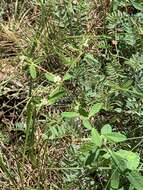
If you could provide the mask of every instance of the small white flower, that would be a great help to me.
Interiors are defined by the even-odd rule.
[[[61,81],[61,77],[60,76],[56,76],[54,79],[54,82],[60,82]]]

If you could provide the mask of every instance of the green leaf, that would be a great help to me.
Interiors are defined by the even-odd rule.
[[[111,156],[107,151],[105,154],[104,153],[102,157],[105,159],[109,159]]]
[[[81,107],[77,107],[79,113],[82,117],[82,118],[87,120],[88,118],[88,113],[85,109]]]
[[[92,126],[88,119],[83,119],[83,123],[84,127],[88,129],[92,129]]]
[[[116,156],[117,155],[121,157],[126,161],[127,167],[128,169],[132,170],[136,170],[140,163],[140,157],[138,153],[134,153],[130,151],[122,150],[120,150],[116,152]]]
[[[50,105],[55,103],[55,102],[61,98],[65,95],[65,91],[63,90],[60,91],[56,93],[52,96],[51,97],[51,93],[48,99],[48,102]]]
[[[127,140],[126,136],[120,133],[114,132],[110,133],[112,134],[104,134],[105,138],[110,141],[117,143],[122,142]]]
[[[121,88],[128,89],[131,87],[131,86],[133,82],[132,80],[128,80],[121,85],[123,87]]]
[[[135,190],[135,189],[132,185],[131,183],[129,189],[130,190]]]
[[[71,57],[64,57],[62,54],[62,58],[63,64],[68,65],[74,67],[76,64],[76,59],[75,59]],[[60,56],[61,56],[61,55],[60,54]]]
[[[73,10],[72,1],[68,1],[68,3],[67,10],[69,14],[73,14],[74,13]]]
[[[81,144],[80,151],[82,153],[85,155],[87,155],[87,154],[95,149],[95,147],[94,143],[90,142],[83,144]]]
[[[61,86],[58,86],[50,92],[49,97],[52,97],[57,95],[57,93],[60,93],[58,92],[62,91],[60,87]]]
[[[85,162],[85,166],[90,165],[93,163],[96,156],[96,150],[95,152],[91,152],[88,156]]]
[[[128,44],[132,46],[135,45],[136,41],[136,39],[134,35],[135,34],[130,33],[126,33],[124,39],[124,41]]]
[[[102,108],[103,104],[101,103],[97,103],[95,104],[91,107],[91,108],[89,112],[89,118],[97,114]]]
[[[68,73],[64,75],[63,80],[66,81],[71,79],[72,77],[73,76]]]
[[[111,187],[114,189],[118,189],[119,185],[120,175],[117,169],[116,169],[112,175],[111,182]]]
[[[142,11],[143,11],[143,5],[140,3],[136,3],[138,2],[131,1],[135,9]]]
[[[125,171],[127,168],[125,160],[123,158],[116,154],[117,153],[110,150],[109,151],[110,156],[111,155],[113,162],[114,163],[115,163],[118,168],[122,171]]]
[[[36,69],[34,64],[31,64],[29,67],[29,71],[32,78],[35,79],[37,75]]]
[[[130,182],[135,189],[138,190],[143,190],[143,175],[142,177],[140,173],[136,171],[132,171],[130,174],[129,172],[127,177]]]
[[[101,147],[102,145],[102,139],[98,132],[95,128],[92,128],[91,134],[91,138],[93,143],[96,144],[97,147]]]
[[[84,60],[90,63],[98,64],[98,60],[94,58],[94,56],[92,54],[88,53],[86,55],[85,53]]]
[[[61,81],[61,77],[57,75],[55,75],[49,72],[46,72],[45,75],[46,79],[50,81],[51,82],[55,82],[53,83],[60,82]]]
[[[68,118],[72,118],[80,116],[79,115],[79,113],[75,112],[64,112],[60,115],[62,115],[62,117]]]
[[[101,134],[103,135],[110,134],[112,133],[112,129],[111,125],[107,124],[106,125],[105,124],[101,130]]]

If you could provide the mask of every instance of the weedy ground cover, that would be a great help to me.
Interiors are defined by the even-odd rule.
[[[143,129],[143,31],[143,4],[141,0],[89,0],[30,0],[1,0],[0,7],[0,121],[0,189],[5,190],[78,190],[143,190]]]

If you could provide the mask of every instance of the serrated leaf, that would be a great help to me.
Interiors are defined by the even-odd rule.
[[[97,114],[102,108],[103,104],[101,103],[97,103],[93,105],[90,109],[89,114],[89,118]]]
[[[134,153],[130,151],[122,150],[120,150],[116,152],[116,156],[117,155],[121,157],[126,161],[127,167],[128,169],[132,170],[136,170],[140,163],[140,157],[138,153]]]
[[[92,129],[92,126],[88,119],[84,119],[82,120],[83,122],[84,127],[88,129]]]
[[[79,113],[75,112],[64,112],[60,115],[62,115],[62,117],[68,118],[72,118],[80,116],[79,115]]]
[[[29,71],[32,78],[35,79],[37,75],[36,69],[34,64],[31,64],[29,67]]]
[[[100,135],[96,129],[94,128],[92,128],[91,134],[91,138],[93,143],[96,144],[97,147],[101,147],[102,145],[102,139]]]
[[[143,190],[143,175],[142,177],[140,173],[136,171],[132,171],[130,174],[129,172],[127,177],[130,182],[135,189],[138,190]]]
[[[111,134],[112,133],[112,129],[111,125],[107,124],[103,126],[101,130],[101,134],[103,135],[107,134]]]
[[[110,141],[117,143],[122,142],[127,140],[127,137],[124,135],[120,133],[116,132],[112,132],[111,134],[104,134],[105,138]]]

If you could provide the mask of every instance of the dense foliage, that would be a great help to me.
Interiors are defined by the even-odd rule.
[[[0,144],[1,148],[0,157],[0,188],[6,190],[14,189],[21,190],[54,190],[58,189],[69,190],[143,190],[143,154],[142,150],[143,146],[143,55],[143,4],[141,0],[70,0],[14,0],[1,0],[0,5],[0,83],[0,130]]]

